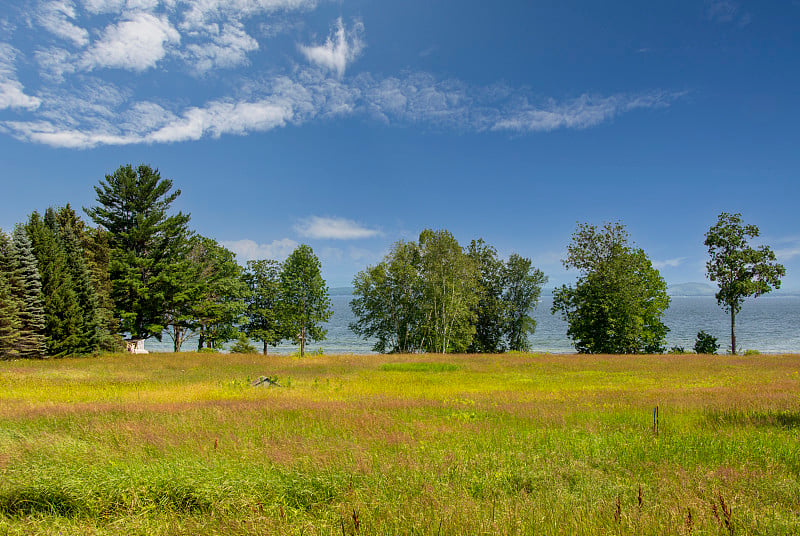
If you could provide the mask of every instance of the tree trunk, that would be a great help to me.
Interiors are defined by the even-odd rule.
[[[263,343],[263,355],[266,356],[268,355],[268,344],[265,340]]]
[[[301,325],[300,336],[300,357],[304,357],[305,343],[305,325]]]
[[[735,311],[732,307],[731,310],[731,354],[736,356],[737,350],[736,352],[735,331]]]
[[[205,340],[204,336],[204,332],[201,327],[201,330],[198,339],[198,351],[202,350]]]
[[[179,353],[181,349],[182,343],[182,330],[176,326],[175,330],[174,339],[174,351],[175,353]]]

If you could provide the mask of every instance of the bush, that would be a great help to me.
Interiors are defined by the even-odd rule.
[[[720,347],[718,343],[717,338],[712,336],[701,330],[697,335],[696,341],[694,347],[695,352],[698,354],[715,354]]]
[[[682,354],[686,354],[685,348],[681,346],[674,346],[669,349],[668,353],[670,354],[674,354],[678,355]]]
[[[236,342],[232,346],[230,350],[231,353],[248,354],[256,353],[257,349],[250,342],[244,334],[240,334],[240,335]]]
[[[746,349],[744,353],[745,356],[758,355],[762,354],[759,351],[755,349]]]
[[[198,350],[198,353],[218,353],[218,350],[214,348],[211,348],[205,347]]]

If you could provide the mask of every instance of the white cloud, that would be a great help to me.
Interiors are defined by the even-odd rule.
[[[167,53],[167,47],[180,42],[180,35],[170,24],[166,17],[157,17],[148,13],[138,12],[130,14],[128,19],[108,26],[104,31],[102,37],[87,50],[81,60],[81,67],[88,70],[98,67],[118,68],[141,71],[154,67]]]
[[[371,238],[381,234],[379,231],[368,228],[348,219],[314,216],[302,220],[295,225],[295,230],[301,235],[305,237],[319,239],[332,239],[345,240]]]
[[[89,34],[87,30],[76,25],[70,21],[75,19],[76,15],[74,2],[67,0],[52,0],[42,4],[41,8],[36,17],[38,23],[53,34],[61,38],[72,42],[75,46],[82,47],[88,44],[89,40]]]
[[[299,244],[293,240],[285,237],[284,239],[276,240],[268,244],[260,244],[250,239],[245,239],[234,241],[221,241],[222,245],[236,254],[240,259],[245,261],[249,260],[268,259],[282,261],[286,259]]]
[[[652,261],[653,267],[659,270],[668,267],[677,267],[683,264],[686,259],[685,257],[681,257],[677,258],[669,259],[659,261],[657,260]]]
[[[41,99],[26,94],[23,86],[17,78],[16,74],[15,63],[17,52],[13,47],[5,43],[0,43],[0,110],[16,108],[30,110],[36,110],[41,104]]]
[[[350,31],[346,30],[341,18],[339,18],[334,28],[324,44],[316,46],[300,46],[299,48],[309,61],[336,73],[339,78],[343,76],[348,64],[355,60],[364,48],[363,34],[365,25],[360,21],[356,21]]]
[[[246,33],[241,22],[231,24],[224,24],[220,31],[218,25],[210,25],[216,32],[209,36],[211,41],[198,44],[191,44],[186,47],[190,61],[193,63],[198,73],[202,74],[216,68],[230,68],[239,66],[247,63],[247,54],[258,49],[258,42],[252,37]]]

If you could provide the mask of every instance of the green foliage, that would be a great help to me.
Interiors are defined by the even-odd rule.
[[[26,358],[43,358],[47,356],[44,333],[45,323],[42,295],[41,281],[30,241],[22,227],[18,226],[15,230],[10,241],[5,235],[0,236],[0,272],[4,273],[10,296],[9,310],[16,310],[16,319],[19,323],[14,350],[15,357]]]
[[[383,261],[358,273],[353,280],[354,299],[349,303],[356,319],[349,327],[356,334],[366,338],[376,338],[374,350],[383,353],[412,353],[421,351],[423,342],[422,327],[423,319],[419,305],[422,299],[423,283],[418,267],[419,263],[419,251],[416,244],[400,240],[395,244]]]
[[[161,177],[159,172],[143,164],[135,168],[127,165],[106,176],[95,189],[98,205],[85,210],[95,223],[108,231],[110,250],[109,270],[116,316],[120,319],[122,329],[135,338],[159,337],[167,323],[167,315],[174,302],[181,300],[187,267],[181,260],[185,257],[188,216],[181,213],[168,215],[170,206],[180,194],[180,190],[172,191],[172,181]]]
[[[283,333],[291,334],[300,345],[300,356],[305,356],[305,345],[308,340],[315,341],[323,340],[328,332],[320,325],[330,319],[332,312],[327,286],[321,275],[321,263],[308,245],[299,245],[285,261],[280,275],[284,328]]]
[[[668,353],[671,354],[677,355],[681,355],[686,353],[685,348],[681,346],[674,346],[669,349]]]
[[[421,326],[423,330],[423,346],[426,351],[443,353],[452,352],[464,352],[470,344],[475,333],[475,315],[474,310],[479,298],[476,290],[478,282],[477,267],[464,252],[452,234],[445,230],[434,230],[426,229],[421,232],[419,239],[419,269],[423,283],[422,291],[421,314],[425,321]]]
[[[664,338],[669,329],[661,322],[661,316],[670,303],[665,282],[642,250],[629,244],[627,232],[621,223],[607,223],[601,231],[594,225],[580,224],[572,238],[567,257],[563,262],[566,269],[578,269],[582,273],[574,287],[563,286],[555,290],[552,313],[559,312],[568,323],[568,334],[579,353],[659,353],[663,351]]]
[[[256,348],[252,345],[247,337],[244,333],[240,333],[240,334],[236,342],[231,346],[230,351],[231,353],[252,354],[257,352]]]
[[[706,265],[709,280],[718,282],[717,303],[730,314],[731,324],[731,353],[735,354],[737,350],[735,338],[735,319],[746,297],[757,297],[780,287],[782,278],[786,272],[785,267],[777,262],[774,252],[765,244],[755,248],[750,245],[748,239],[759,237],[758,226],[742,223],[741,214],[729,214],[724,212],[719,215],[717,223],[706,233],[705,244],[708,248],[710,258]]]
[[[536,327],[530,313],[538,298],[545,276],[531,266],[530,260],[513,254],[506,263],[497,258],[496,250],[481,240],[473,240],[465,252],[449,232],[426,230],[421,233],[419,244],[398,241],[383,261],[358,273],[354,279],[354,297],[350,305],[356,319],[349,327],[355,334],[376,339],[375,350],[381,352],[500,352],[506,349],[526,349],[528,336]]]
[[[716,354],[719,348],[718,339],[702,330],[698,332],[694,346],[695,353],[700,354],[707,354],[711,355]]]
[[[530,314],[537,302],[541,293],[541,289],[548,279],[541,270],[532,267],[531,260],[515,254],[511,254],[503,270],[503,294],[502,298],[504,317],[504,334],[508,351],[528,351],[530,347],[528,337],[534,333],[536,326],[536,321]]]
[[[290,337],[285,328],[285,317],[282,297],[281,276],[281,265],[275,260],[252,260],[247,262],[247,268],[242,277],[249,290],[246,306],[246,320],[243,327],[248,337],[263,342],[263,354],[267,355],[269,345],[276,346],[284,339]]]
[[[9,274],[3,259],[6,250],[9,246],[10,242],[7,236],[0,229],[0,359],[13,359],[19,357],[19,352],[17,345],[20,335],[21,324],[19,318],[20,303],[12,291]]]
[[[747,349],[744,351],[744,355],[747,356],[761,355],[761,353],[759,350],[753,349]]]

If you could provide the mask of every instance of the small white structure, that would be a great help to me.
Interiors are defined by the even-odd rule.
[[[150,353],[144,348],[144,343],[145,339],[125,339],[126,347],[128,352],[132,354],[146,354]]]

